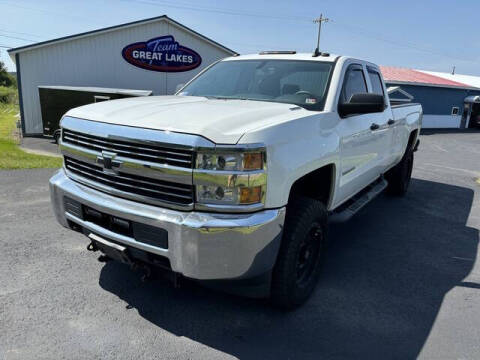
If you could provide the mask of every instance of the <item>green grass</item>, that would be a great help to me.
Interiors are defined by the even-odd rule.
[[[15,88],[9,87],[0,86],[0,103],[14,103],[17,95],[17,91]]]
[[[62,166],[62,158],[31,154],[20,149],[13,139],[13,134],[16,127],[16,119],[15,115],[18,114],[18,106],[11,104],[0,104],[0,169],[18,169],[41,168],[58,168]]]
[[[0,86],[0,96],[4,96],[10,93],[11,92],[10,88],[4,87],[5,86]]]

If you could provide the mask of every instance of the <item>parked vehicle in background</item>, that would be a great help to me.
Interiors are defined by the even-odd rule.
[[[58,221],[64,226],[84,233],[90,240],[89,250],[99,250],[108,256],[136,267],[159,266],[176,275],[224,286],[250,296],[269,296],[275,305],[289,309],[302,304],[311,294],[320,275],[322,262],[326,255],[326,229],[328,221],[345,221],[384,189],[395,195],[404,196],[409,186],[423,110],[417,103],[391,107],[381,73],[377,65],[358,59],[321,53],[317,56],[292,52],[266,52],[261,54],[226,58],[203,71],[174,96],[148,97],[110,101],[73,109],[62,120],[61,148],[65,165],[50,180],[52,202]]]
[[[478,128],[480,128],[480,114],[479,114],[475,116],[471,119],[473,126],[474,126]]]

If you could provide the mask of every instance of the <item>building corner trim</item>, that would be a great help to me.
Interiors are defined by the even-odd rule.
[[[17,53],[15,55],[16,70],[17,80],[17,86],[19,101],[20,115],[20,119],[22,131],[22,135],[25,135],[26,132],[25,125],[24,111],[23,102],[22,85],[21,76],[20,55],[21,54]]]

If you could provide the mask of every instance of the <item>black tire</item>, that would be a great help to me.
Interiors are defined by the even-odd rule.
[[[399,164],[398,164],[387,173],[385,177],[388,182],[387,192],[392,195],[397,196],[404,196],[408,190],[411,180],[411,176],[413,168],[414,156],[413,149],[409,148],[406,152]]]
[[[304,303],[312,293],[318,280],[326,248],[327,212],[324,204],[319,201],[307,198],[301,198],[293,201],[288,205],[282,242],[272,276],[271,293],[271,301],[273,305],[286,310],[292,309]]]
[[[54,143],[57,144],[59,143],[60,133],[61,132],[56,131],[55,133],[54,131],[53,137]]]

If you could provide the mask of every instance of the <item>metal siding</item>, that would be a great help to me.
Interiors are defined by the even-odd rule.
[[[424,114],[435,115],[451,115],[452,107],[459,107],[460,111],[463,109],[464,100],[467,96],[474,95],[480,95],[480,90],[476,91],[472,90],[447,88],[409,85],[387,84],[387,86],[398,86],[413,96],[414,96],[413,102],[417,102],[421,104],[423,108]]]
[[[153,90],[154,95],[161,95],[170,94],[175,91],[177,84],[186,82],[204,68],[216,60],[230,55],[227,51],[215,46],[175,25],[161,19],[157,22],[139,25],[134,27],[122,28],[115,31],[64,42],[22,52],[22,94],[24,106],[24,118],[25,130],[27,134],[43,133],[38,91],[38,86],[58,85],[123,88]],[[161,73],[138,68],[126,62],[121,55],[122,48],[133,42],[145,41],[151,38],[169,34],[174,36],[178,42],[198,52],[202,58],[202,64],[198,68],[191,71],[179,73]]]
[[[434,115],[424,114],[422,121],[422,128],[461,128],[461,116],[455,115]]]

